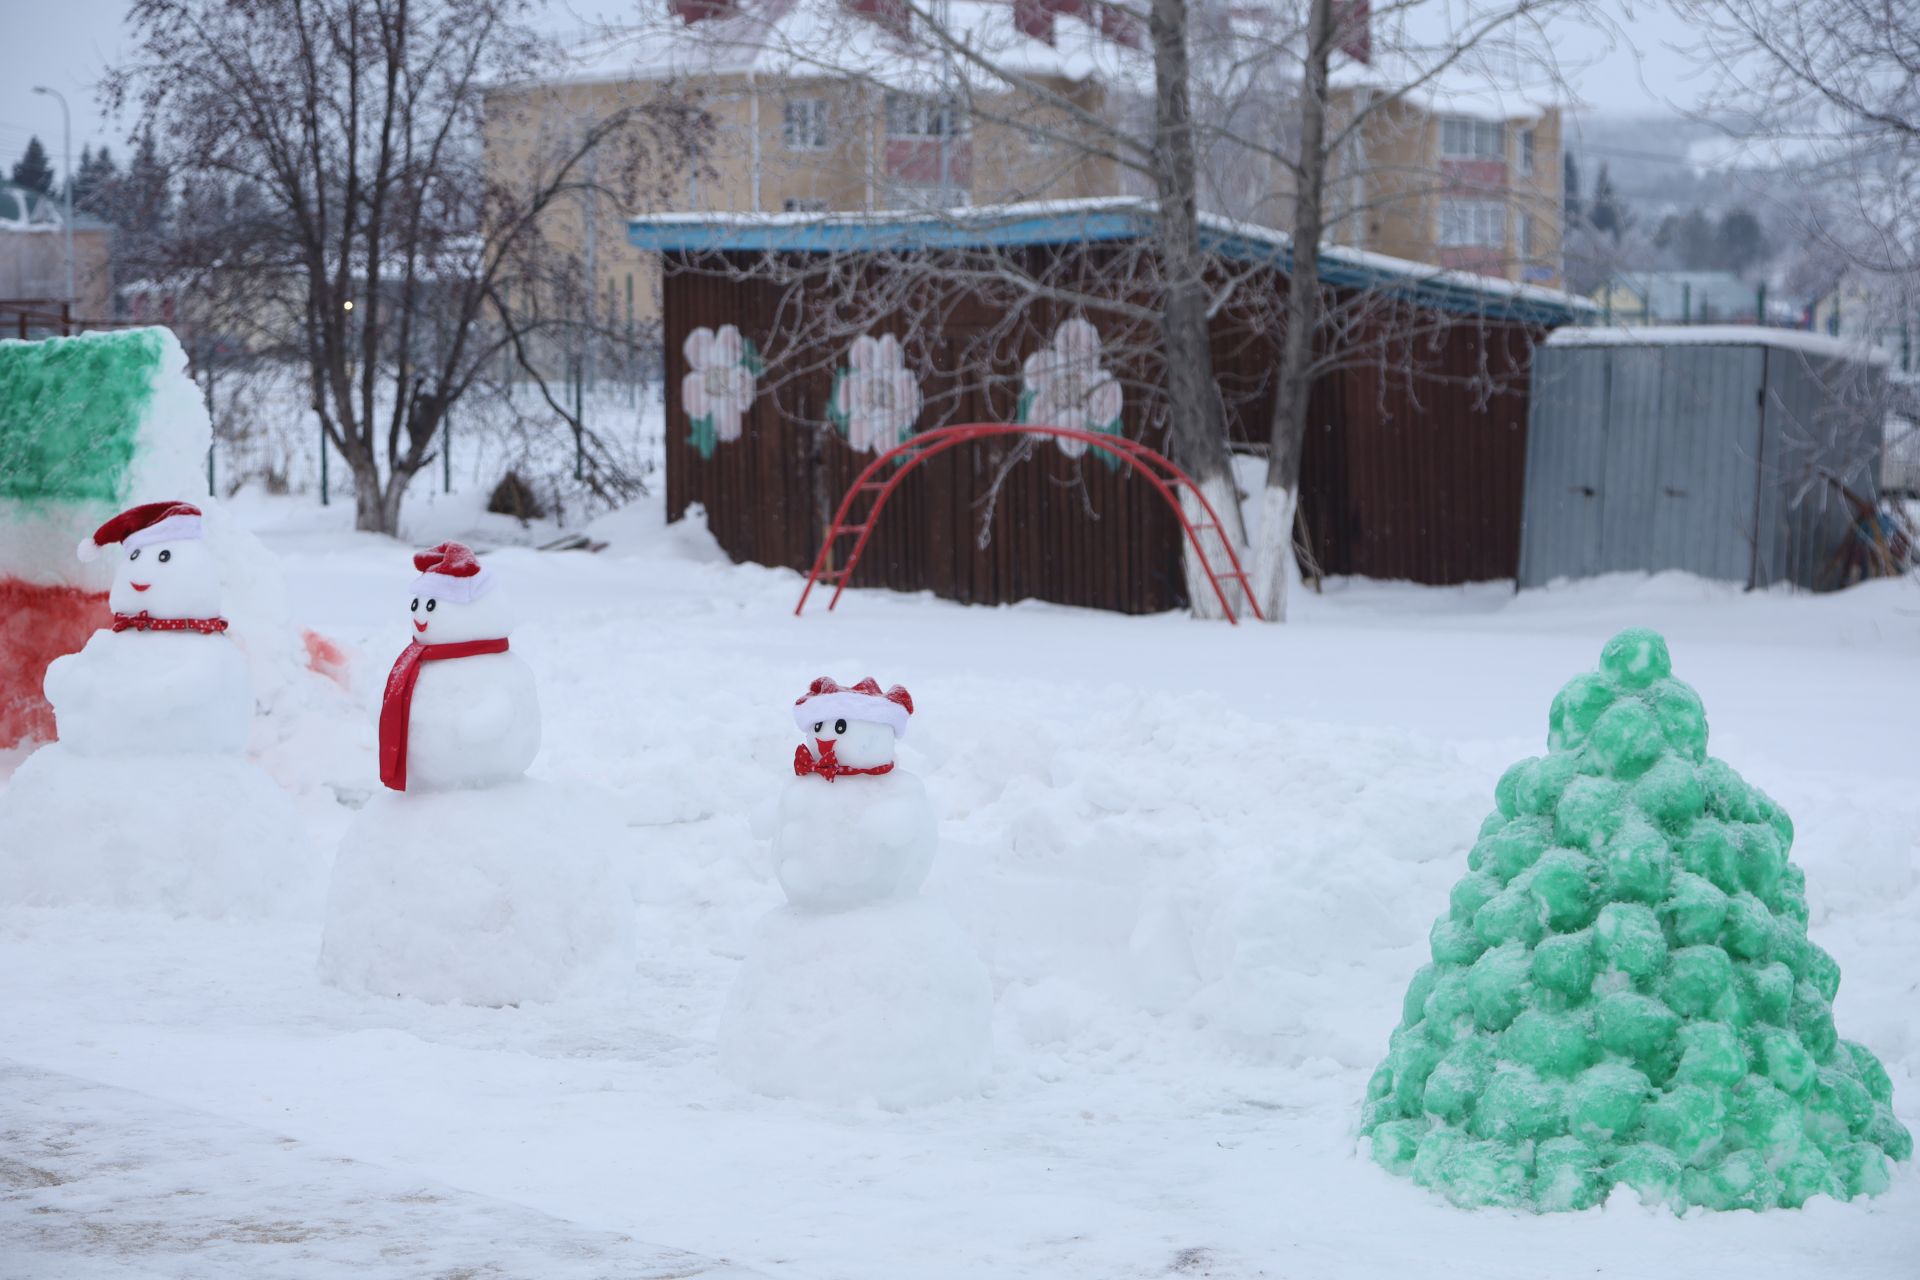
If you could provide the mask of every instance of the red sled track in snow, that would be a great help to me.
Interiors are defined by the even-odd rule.
[[[1238,621],[1221,579],[1237,582],[1254,617],[1264,620],[1238,557],[1209,499],[1186,473],[1159,452],[1126,437],[1055,426],[978,423],[935,428],[919,433],[879,455],[861,471],[837,508],[794,612],[800,616],[816,583],[832,583],[835,588],[826,608],[833,610],[853,573],[883,507],[905,477],[927,459],[962,445],[992,437],[1022,435],[1070,439],[1108,451],[1149,482],[1168,503],[1201,564],[1229,623]],[[1216,570],[1199,535],[1202,530],[1216,531],[1230,567],[1224,571]],[[1188,518],[1177,491],[1182,488],[1194,495],[1206,519],[1196,526]],[[844,564],[828,569],[828,562],[839,539],[849,536],[856,538]],[[870,499],[863,519],[849,524],[852,511],[864,496]],[[875,478],[895,461],[901,464],[889,477]]]

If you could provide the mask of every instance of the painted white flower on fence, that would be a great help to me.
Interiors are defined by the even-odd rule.
[[[714,330],[704,327],[693,329],[682,346],[690,369],[682,381],[682,400],[693,430],[690,441],[704,458],[712,458],[717,442],[737,440],[741,434],[743,417],[755,395],[757,375],[763,367],[753,343],[731,323]]]
[[[856,451],[882,451],[903,441],[915,425],[923,406],[922,393],[912,373],[905,368],[903,345],[890,333],[877,338],[863,335],[854,340],[848,355],[848,367],[837,371],[829,405],[829,415]]]
[[[1101,365],[1100,335],[1091,323],[1077,318],[1061,322],[1049,344],[1027,358],[1023,366],[1023,391],[1017,417],[1022,424],[1061,426],[1112,435],[1120,434],[1123,393],[1120,384]],[[1059,448],[1073,458],[1083,455],[1090,446],[1083,441],[1055,437]],[[1104,462],[1117,466],[1120,460],[1104,450],[1096,450]]]

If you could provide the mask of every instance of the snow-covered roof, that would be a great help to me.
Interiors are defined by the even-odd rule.
[[[1099,197],[936,210],[806,213],[686,212],[639,215],[628,221],[628,239],[635,247],[653,251],[862,252],[1131,240],[1147,234],[1159,210],[1151,198]],[[1572,323],[1598,313],[1594,302],[1567,293],[1340,246],[1323,246],[1320,257],[1321,277],[1333,285],[1405,293],[1420,303],[1452,311],[1489,312],[1551,325]],[[1205,213],[1200,216],[1203,245],[1208,251],[1244,261],[1270,260],[1285,271],[1291,267],[1291,236],[1276,229]]]
[[[1888,354],[1883,350],[1809,331],[1747,325],[1704,325],[1696,326],[1670,326],[1561,328],[1548,337],[1548,345],[1563,347],[1584,346],[1668,346],[1672,345],[1761,346],[1794,351],[1823,358],[1878,364],[1888,364]]]
[[[1051,43],[1017,28],[1012,0],[932,0],[931,7],[943,13],[942,29],[963,48],[944,50],[922,29],[903,37],[884,20],[840,0],[738,0],[691,24],[672,14],[661,0],[651,0],[647,15],[636,29],[577,44],[565,72],[548,82],[572,84],[677,80],[729,75],[850,78],[907,88],[956,87],[956,78],[984,89],[1004,82],[968,62],[971,55],[1015,75],[1082,81],[1140,80],[1150,84],[1151,65],[1143,51],[1101,34],[1096,26],[1066,15],[1055,18]]]

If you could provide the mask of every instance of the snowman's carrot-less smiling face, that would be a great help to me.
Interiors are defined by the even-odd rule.
[[[508,635],[512,620],[497,584],[473,601],[465,602],[432,594],[416,587],[410,596],[408,610],[410,637],[422,644],[445,644],[502,638]]]
[[[134,614],[144,611],[156,619],[211,618],[220,614],[220,588],[218,570],[203,541],[195,537],[120,550],[109,595],[109,605],[115,613]]]
[[[816,757],[824,755],[830,746],[836,763],[845,768],[874,768],[895,763],[895,734],[890,726],[871,722],[833,717],[827,717],[813,723],[811,727]]]

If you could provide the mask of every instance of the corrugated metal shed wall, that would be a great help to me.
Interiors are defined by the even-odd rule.
[[[1866,419],[1840,410],[1836,387],[1861,369],[1841,362],[1811,363],[1799,353],[1757,345],[1546,346],[1535,353],[1519,578],[1522,588],[1604,572],[1681,570],[1751,586],[1787,581],[1814,588],[1848,521],[1836,494],[1807,491],[1809,476],[1822,459],[1847,458],[1841,468],[1858,491],[1868,493],[1874,444],[1859,436]]]
[[[1408,309],[1399,320],[1425,334],[1412,377],[1388,373],[1380,360],[1361,361],[1323,376],[1313,394],[1302,476],[1302,513],[1317,560],[1326,571],[1442,584],[1513,577],[1517,567],[1527,408],[1526,369],[1536,331],[1505,323],[1436,325],[1431,314]],[[999,603],[1031,598],[1131,612],[1160,611],[1185,604],[1177,522],[1147,484],[1086,457],[1077,465],[1049,444],[1008,471],[991,515],[982,500],[1015,444],[995,443],[951,451],[915,470],[890,502],[856,571],[855,585],[931,591],[968,602]],[[755,321],[805,329],[808,306],[766,280],[672,258],[664,281],[667,366],[667,498],[670,519],[701,503],[720,546],[736,559],[808,569],[835,505],[871,456],[813,425],[825,419],[835,358],[827,349],[787,353],[805,372],[780,378],[753,402],[740,440],[703,459],[690,440],[680,398],[684,339],[693,328],[734,324],[765,347]],[[1022,349],[995,351],[988,377],[957,379],[958,352],[994,318],[956,306],[936,331],[909,339],[908,364],[921,379],[931,408],[919,425],[1014,420]],[[1214,319],[1215,366],[1236,438],[1264,442],[1268,434],[1276,337],[1248,332],[1224,313]],[[1124,420],[1127,435],[1164,450],[1166,435],[1131,388]],[[1157,380],[1157,371],[1139,365],[1114,370],[1132,389]],[[1104,333],[1121,320],[1095,316]],[[1095,260],[1103,249],[1069,250]]]

